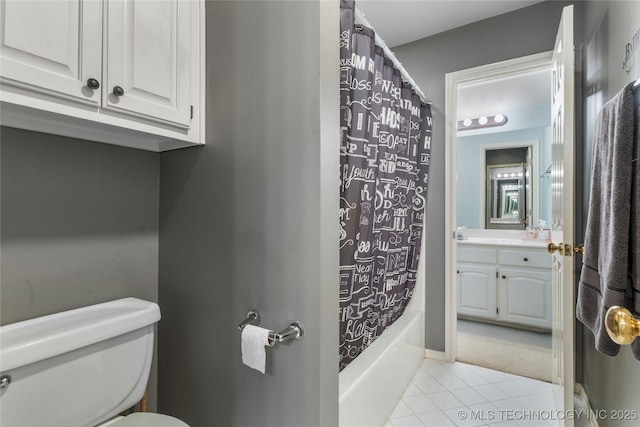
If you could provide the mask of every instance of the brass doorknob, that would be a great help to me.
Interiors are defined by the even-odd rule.
[[[547,248],[549,253],[552,254],[555,252],[563,253],[564,249],[564,245],[562,242],[558,244],[557,245],[551,242],[552,243],[549,243]]]
[[[628,345],[632,343],[636,337],[640,336],[640,320],[636,319],[628,309],[617,306],[612,306],[607,312],[605,318],[605,326],[609,336],[615,343],[622,345]]]
[[[573,248],[573,251],[577,254],[581,255],[582,257],[584,254],[584,244],[581,244]]]

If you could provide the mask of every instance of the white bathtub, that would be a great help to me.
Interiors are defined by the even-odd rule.
[[[340,427],[383,427],[424,358],[424,310],[410,310],[411,306],[423,304],[423,292],[416,292],[406,312],[339,374],[339,408],[340,412],[339,423]]]

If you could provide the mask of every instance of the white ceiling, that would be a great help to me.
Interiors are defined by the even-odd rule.
[[[516,10],[543,1],[540,0],[394,0],[356,0],[356,6],[375,29],[378,34],[390,48],[426,37],[474,22]]]
[[[458,86],[458,120],[494,114],[531,107],[537,105],[551,103],[551,73],[549,69],[493,80],[487,82],[463,85]]]
[[[390,48],[433,35],[474,22],[506,13],[541,2],[540,0],[356,0],[356,6]],[[542,71],[513,77],[460,87],[458,95],[458,118],[475,117],[500,113],[550,102],[550,71]]]

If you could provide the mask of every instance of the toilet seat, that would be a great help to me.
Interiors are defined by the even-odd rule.
[[[146,413],[137,412],[117,420],[113,423],[109,423],[109,427],[189,427],[186,423],[176,418],[166,415],[154,413]]]

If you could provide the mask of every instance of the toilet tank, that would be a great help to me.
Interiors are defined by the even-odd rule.
[[[92,427],[135,405],[143,396],[149,375],[154,345],[154,324],[161,318],[158,304],[134,298],[126,298],[15,323],[0,327],[0,377],[10,378],[10,384],[0,388],[0,427]]]

